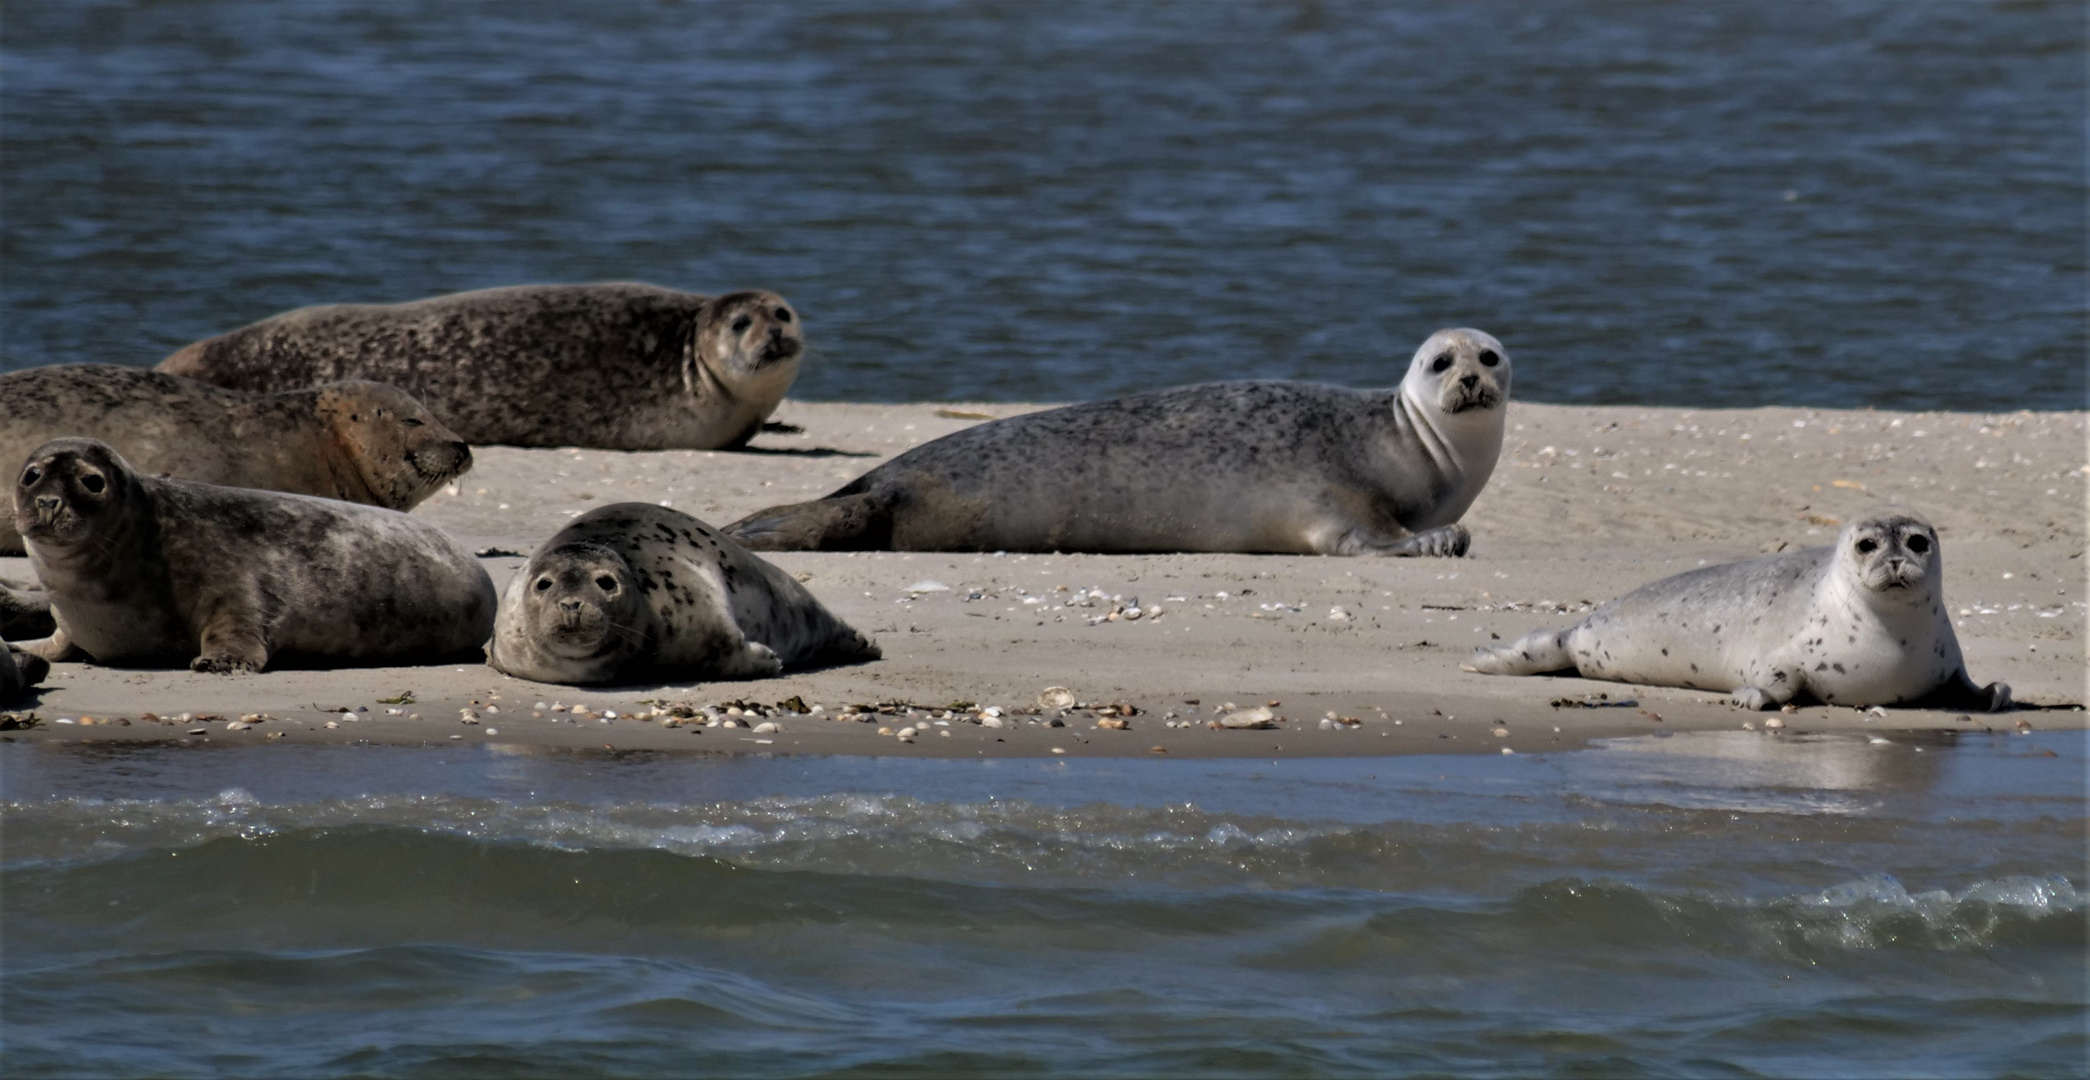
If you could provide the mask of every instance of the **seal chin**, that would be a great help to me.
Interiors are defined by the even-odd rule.
[[[404,456],[408,466],[432,488],[446,483],[469,471],[474,461],[468,444],[458,442],[450,446],[433,450],[409,450]]]
[[[797,358],[803,350],[802,344],[799,339],[790,337],[773,337],[758,351],[756,364],[758,368]]]
[[[1500,403],[1501,395],[1491,387],[1483,386],[1470,389],[1454,385],[1444,396],[1440,406],[1443,412],[1454,415],[1471,411],[1492,409]]]

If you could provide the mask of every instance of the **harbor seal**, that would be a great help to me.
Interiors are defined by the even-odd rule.
[[[508,584],[487,660],[499,671],[544,683],[593,684],[650,679],[741,679],[774,676],[787,666],[815,660],[866,660],[880,657],[878,646],[827,611],[798,581],[690,515],[648,504],[620,502],[585,513],[546,541]]]
[[[636,283],[501,287],[388,305],[331,305],[293,310],[181,349],[159,364],[158,370],[248,391],[283,391],[333,379],[374,379],[407,389],[472,444],[591,447],[617,450],[718,449],[745,445],[792,385],[803,350],[803,324],[777,293],[744,290],[712,298]]]
[[[48,672],[49,663],[39,657],[0,645],[0,706],[12,704],[26,697],[29,689],[41,681]]]
[[[37,447],[55,438],[80,435],[108,442],[141,474],[174,476],[207,483],[301,493],[406,511],[472,467],[470,448],[415,398],[392,386],[364,381],[346,381],[276,394],[250,394],[138,368],[84,364],[47,366],[0,375],[0,459],[11,472]],[[24,549],[10,514],[0,516],[0,554],[20,555]]]
[[[1908,704],[1998,711],[2010,707],[2010,689],[2000,682],[1978,687],[1968,675],[1943,601],[1941,554],[1935,529],[1919,518],[1902,512],[1865,517],[1845,527],[1835,544],[1701,569],[1659,580],[1599,607],[1580,623],[1565,630],[1536,630],[1511,644],[1479,648],[1463,667],[1480,673],[1521,675],[1574,671],[1587,678],[1733,692],[1730,701],[1748,709],[1775,708],[1804,695],[1826,704],[1858,706]]]
[[[178,661],[204,672],[257,672],[275,663],[321,666],[426,663],[472,655],[487,641],[495,615],[495,591],[477,560],[437,527],[397,511],[334,500],[138,475],[107,443],[68,437],[37,447],[20,470],[14,494],[15,517],[57,625],[51,637],[24,647],[52,662],[86,656],[101,664],[145,666]]]
[[[1342,555],[1463,555],[1470,538],[1458,520],[1477,497],[1499,458],[1511,375],[1510,355],[1496,339],[1475,329],[1437,331],[1416,351],[1397,390],[1362,390],[1288,381],[1249,381],[1208,384],[1059,408],[978,425],[909,450],[820,500],[763,510],[729,526],[726,532],[754,550],[860,549],[1286,553]]]

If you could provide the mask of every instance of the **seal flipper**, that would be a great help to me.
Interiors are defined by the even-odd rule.
[[[1922,697],[1908,703],[1913,706],[1949,709],[1968,709],[1989,712],[2007,711],[2014,706],[2010,687],[2000,681],[1983,686],[1975,683],[1962,667],[1953,679]]]
[[[814,550],[883,550],[891,548],[893,498],[872,493],[836,494],[813,501],[770,508],[751,515],[719,530],[746,548],[761,551]]]
[[[43,658],[9,648],[0,647],[0,705],[7,704],[24,695],[28,689],[41,681],[48,674],[49,664]]]
[[[1470,533],[1462,526],[1455,523],[1428,529],[1399,539],[1377,540],[1358,536],[1354,532],[1343,537],[1334,554],[1346,555],[1455,557],[1464,557],[1470,545]]]
[[[1478,648],[1462,666],[1462,670],[1485,674],[1514,675],[1531,675],[1576,671],[1577,666],[1567,643],[1570,630],[1536,630],[1509,644]]]
[[[50,613],[50,602],[47,593],[13,588],[0,582],[0,639],[15,640],[46,637],[54,632],[56,624]]]

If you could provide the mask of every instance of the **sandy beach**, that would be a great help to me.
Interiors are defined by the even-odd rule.
[[[2000,716],[1809,707],[1779,717],[1784,733],[2084,727],[2084,413],[1985,415],[1773,408],[1727,411],[1515,404],[1499,470],[1465,520],[1475,539],[1466,559],[1352,559],[1288,556],[825,553],[773,555],[840,615],[881,641],[885,660],[753,682],[581,689],[517,681],[481,665],[280,672],[238,678],[57,664],[30,710],[42,721],[12,739],[174,740],[195,745],[351,741],[443,745],[464,741],[624,750],[985,756],[1099,755],[1248,756],[1540,752],[1612,735],[1763,725],[1773,715],[1736,712],[1717,694],[1559,678],[1489,678],[1457,669],[1475,643],[1571,623],[1590,607],[1647,581],[1700,565],[1829,542],[1843,520],[1889,504],[1918,510],[1939,527],[1958,638],[1976,681],[2006,680],[2027,709]],[[763,435],[749,453],[478,449],[475,470],[417,510],[479,551],[498,588],[543,538],[586,508],[628,499],[668,504],[719,525],[766,506],[819,496],[902,450],[968,425],[1042,406],[786,404],[774,418],[804,431]],[[772,704],[797,699],[820,713],[770,715],[775,732],[632,719],[664,705]],[[1065,687],[1083,705],[1131,705],[1125,729],[1099,728],[1096,708],[1029,714],[1046,687]],[[1267,706],[1284,721],[1274,730],[1212,730],[1205,725],[1225,706]],[[897,702],[922,707],[838,722],[846,706]],[[27,560],[5,559],[0,578],[27,579]],[[985,706],[1003,709],[1000,728],[972,722]],[[1142,618],[1106,617],[1137,599]],[[253,713],[267,718],[244,729],[227,725]],[[919,727],[911,743],[888,733]]]

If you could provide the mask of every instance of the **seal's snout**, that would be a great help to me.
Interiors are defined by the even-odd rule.
[[[1479,382],[1479,374],[1468,374],[1461,377],[1459,381],[1462,386],[1470,390],[1476,386]]]
[[[775,363],[795,357],[801,352],[802,344],[796,337],[787,336],[780,327],[771,327],[761,355],[764,363]]]

